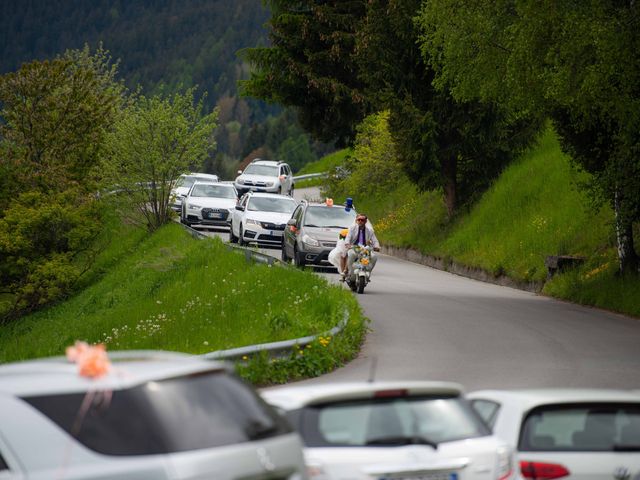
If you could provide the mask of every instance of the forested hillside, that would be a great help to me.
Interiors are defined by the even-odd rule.
[[[317,158],[313,148],[292,115],[282,116],[282,108],[249,98],[238,98],[236,82],[248,76],[248,67],[237,55],[238,50],[265,44],[268,39],[264,25],[270,14],[260,0],[185,0],[180,2],[168,0],[97,0],[88,2],[80,0],[3,0],[0,4],[0,74],[18,70],[23,63],[53,58],[68,49],[81,49],[86,43],[94,50],[100,43],[119,63],[118,72],[128,88],[133,90],[140,86],[145,94],[154,94],[160,91],[174,92],[180,88],[197,86],[200,93],[207,91],[206,105],[210,108],[219,106],[221,123],[216,135],[218,146],[217,155],[208,162],[208,168],[222,174],[231,174],[239,161],[259,147],[269,155],[284,155],[293,149],[303,157],[285,159],[294,164]],[[288,147],[281,149],[283,142],[288,142]]]

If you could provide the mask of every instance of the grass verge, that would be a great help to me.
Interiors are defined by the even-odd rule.
[[[366,322],[353,296],[312,273],[290,268],[247,262],[244,253],[232,250],[219,239],[194,240],[179,224],[169,224],[150,236],[120,225],[112,233],[114,239],[99,257],[84,289],[64,303],[22,318],[0,329],[0,362],[63,354],[65,347],[77,340],[106,344],[108,350],[158,349],[200,354],[217,350],[295,338],[322,333],[337,325],[347,308],[351,314],[346,340],[330,341],[324,349],[336,358],[335,362],[322,362],[321,368],[300,367],[298,360],[292,376],[297,377],[300,371],[322,373],[324,368],[333,368],[355,355],[366,331]],[[263,384],[289,379],[283,362],[274,374],[261,367],[259,374],[244,368],[243,375]],[[318,362],[313,355],[301,356],[308,363]]]

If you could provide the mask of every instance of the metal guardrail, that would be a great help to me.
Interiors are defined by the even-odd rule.
[[[258,353],[265,352],[271,357],[287,357],[296,346],[303,347],[314,342],[321,337],[337,335],[344,329],[348,322],[349,312],[345,309],[342,320],[334,327],[330,330],[321,334],[308,336],[290,340],[253,345],[225,350],[216,351],[200,355],[200,357],[210,360],[241,360],[246,356],[254,355]],[[251,260],[270,265],[279,265],[286,266],[280,260],[271,256],[246,247],[230,244],[226,244],[230,250],[243,251],[247,262]],[[194,237],[200,239],[209,238],[207,235],[192,228],[186,225],[183,225]]]
[[[320,178],[325,177],[329,174],[325,172],[321,172],[323,173],[316,173],[306,174],[298,176],[294,176],[293,179],[295,181],[299,180],[303,180],[313,178]]]

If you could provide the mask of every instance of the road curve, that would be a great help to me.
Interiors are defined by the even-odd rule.
[[[371,319],[371,330],[358,357],[347,365],[329,374],[302,383],[368,379],[372,374],[377,379],[424,379],[457,381],[470,390],[481,388],[568,387],[640,388],[640,320],[552,299],[528,292],[481,282],[381,254],[373,276],[364,294],[357,296],[366,316]],[[317,196],[317,192],[301,190],[295,196]],[[279,255],[279,250],[263,250],[275,256]],[[335,281],[336,274],[325,274],[330,280]]]

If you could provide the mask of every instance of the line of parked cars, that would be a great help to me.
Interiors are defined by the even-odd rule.
[[[276,386],[258,391],[234,375],[231,365],[175,352],[149,351],[109,352],[111,367],[100,379],[79,375],[77,367],[62,356],[0,365],[0,479],[17,480],[177,479],[332,480],[449,480],[598,479],[635,480],[640,478],[640,391],[577,389],[484,390],[465,394],[460,385],[448,382],[412,381],[382,381]]]

